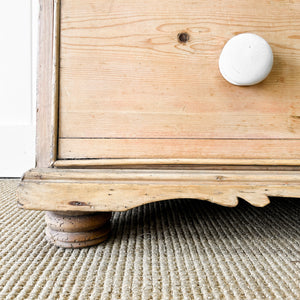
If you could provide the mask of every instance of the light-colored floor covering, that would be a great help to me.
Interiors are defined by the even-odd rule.
[[[51,245],[45,239],[43,230],[45,225],[42,212],[20,210],[16,205],[16,190],[18,180],[0,180],[0,299],[170,299],[300,299],[300,201],[296,199],[272,199],[272,204],[264,208],[255,208],[242,201],[237,208],[227,208],[196,200],[181,200],[165,201],[140,207],[126,212],[114,214],[112,236],[108,241],[98,246],[80,250],[64,250]]]

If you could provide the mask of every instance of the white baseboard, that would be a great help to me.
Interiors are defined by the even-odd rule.
[[[0,158],[0,177],[21,177],[25,171],[35,166],[35,125],[14,125],[12,126],[0,126],[0,137],[1,135],[0,150],[1,155]]]

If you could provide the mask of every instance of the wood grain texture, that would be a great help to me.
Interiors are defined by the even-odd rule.
[[[141,2],[136,0],[127,1],[69,0],[62,0],[61,36],[60,121],[59,136],[63,138],[155,138],[203,138],[300,139],[300,88],[299,84],[300,72],[300,39],[298,39],[300,7],[299,1],[273,1],[261,0],[239,1],[235,0],[201,1],[186,0],[178,2],[169,0]],[[270,43],[274,53],[274,67],[269,77],[261,84],[247,88],[232,86],[221,77],[218,68],[218,58],[226,41],[240,32],[252,32],[262,36]],[[59,157],[66,158],[70,157],[66,153],[84,152],[86,141],[67,142],[60,140],[58,145],[63,149]],[[128,145],[133,143],[137,145],[136,151],[140,158],[144,157],[147,140],[125,141],[123,155],[129,157],[134,154]],[[95,141],[100,148],[97,158],[110,156],[106,141]],[[181,158],[186,154],[184,143],[178,142],[170,154],[172,158],[182,151]],[[181,32],[189,33],[188,43],[180,43],[177,36]],[[244,155],[248,150],[245,143],[236,157]],[[156,151],[156,158],[164,157],[164,150]],[[267,157],[269,152],[266,146],[266,152],[258,154]],[[278,140],[277,148],[281,147],[282,142]],[[194,141],[196,149],[200,141]],[[222,153],[223,149],[218,149],[216,153]],[[260,147],[259,143],[253,147]]]
[[[193,159],[199,158],[208,159],[214,157],[220,157],[223,159],[262,159],[277,160],[276,164],[278,164],[279,160],[290,159],[295,163],[300,161],[300,140],[232,140],[226,140],[209,139],[205,140],[195,139],[142,139],[144,140],[136,139],[60,139],[60,145],[58,159],[71,159],[75,157],[79,159],[96,158],[127,158],[131,159],[140,158],[146,158],[151,159],[157,157],[158,152],[161,159],[174,159],[182,157]]]
[[[58,86],[59,82],[58,78],[59,74],[59,30],[60,0],[40,0],[39,33],[39,51],[37,97],[37,115],[36,146],[36,163],[38,167],[48,167],[52,165],[56,159],[57,150],[58,112]]]
[[[236,206],[238,202],[237,196],[256,206],[263,206],[269,203],[268,196],[300,197],[300,177],[299,172],[283,171],[242,171],[184,170],[74,170],[34,169],[27,172],[20,185],[18,191],[19,204],[25,209],[32,209],[58,211],[123,211],[147,203],[169,199],[184,198],[196,198],[227,206]]]
[[[244,138],[261,139],[267,139],[300,138],[300,117],[297,110],[296,116],[289,116],[290,112],[286,112],[282,111],[277,113],[270,111],[261,115],[258,111],[252,113],[246,110],[239,112],[213,111],[209,113],[204,112],[200,113],[187,113],[183,111],[180,113],[170,113],[166,108],[166,112],[154,113],[151,112],[139,113],[127,111],[117,112],[107,112],[94,110],[90,112],[79,111],[77,112],[61,112],[60,116],[63,127],[61,137],[81,137],[96,138],[100,137],[111,138],[190,138],[198,139],[205,138],[233,138],[240,139]]]

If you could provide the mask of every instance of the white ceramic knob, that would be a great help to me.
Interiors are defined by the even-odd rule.
[[[269,74],[273,65],[273,55],[272,50],[268,43],[261,37],[255,34],[249,33],[245,33],[234,36],[227,42],[223,49],[219,59],[219,68],[222,75],[227,81],[235,85],[242,86],[247,86],[256,84],[264,80]]]

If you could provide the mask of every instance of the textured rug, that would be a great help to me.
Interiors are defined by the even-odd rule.
[[[15,192],[18,180],[0,180],[0,299],[193,299],[300,299],[300,201],[296,199],[273,199],[270,205],[264,208],[254,208],[243,201],[235,208],[227,208],[196,200],[181,200],[165,201],[148,205],[113,215],[113,230],[111,238],[99,246],[78,250],[63,250],[49,244],[45,239],[43,230],[45,226],[42,212],[26,211],[17,208]]]

